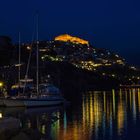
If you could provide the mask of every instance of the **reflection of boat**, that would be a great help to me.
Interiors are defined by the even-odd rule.
[[[4,102],[3,101],[4,97],[0,97],[0,106],[4,106]]]
[[[57,112],[55,111],[59,111],[63,108],[60,106],[54,106],[50,107],[44,107],[40,108],[42,107],[34,108],[28,108],[20,107],[16,108],[18,107],[6,108],[1,108],[0,111],[0,116],[3,117],[9,117],[7,116],[17,117],[25,115],[30,115],[34,116],[46,113]]]
[[[3,114],[0,116],[4,117],[11,116],[11,114],[15,115],[15,114],[19,113],[17,114],[24,112],[26,108],[22,107],[20,107],[16,108],[18,107],[13,108],[15,107],[9,108],[8,108],[2,107],[4,108],[0,108],[0,114]]]
[[[20,107],[4,108],[0,108],[0,113],[2,117],[3,118],[7,117],[11,118],[11,117],[16,119],[20,121],[20,131],[19,128],[16,134],[15,131],[14,130],[14,134],[18,135],[20,133],[18,132],[23,132],[25,134],[31,138],[29,139],[49,139],[51,132],[52,127],[60,118],[59,113],[61,109],[62,111],[62,106],[54,106],[56,107],[52,107],[34,108],[25,108]],[[10,135],[13,131],[9,131],[7,132],[11,132]]]

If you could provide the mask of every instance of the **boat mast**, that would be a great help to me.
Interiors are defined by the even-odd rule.
[[[21,67],[20,69],[21,65],[20,62],[21,64],[21,48],[20,43],[21,45],[20,38],[20,31],[19,33],[19,47],[18,52],[19,54],[19,58],[18,62],[19,60],[18,64],[19,62],[18,67],[18,83],[20,88],[20,81],[21,71]]]
[[[37,91],[37,95],[39,95],[39,46],[38,33],[38,22],[39,18],[38,20],[39,16],[37,12],[37,25],[36,23],[37,36],[36,35],[37,39],[37,43],[36,41],[37,45],[36,50],[37,48],[36,53],[36,63],[37,67],[36,72],[36,85]]]

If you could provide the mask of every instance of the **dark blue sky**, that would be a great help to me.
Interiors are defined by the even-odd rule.
[[[39,36],[40,40],[52,39],[57,35],[66,33],[86,39],[90,41],[94,46],[102,48],[106,48],[114,51],[118,53],[128,60],[128,62],[133,63],[140,65],[139,57],[140,55],[140,0],[1,0],[0,5],[0,35],[6,35],[10,36],[15,43],[18,39],[18,32],[21,31],[22,42],[31,42],[32,34],[34,30],[34,23],[35,25],[34,16],[37,10],[39,13]]]

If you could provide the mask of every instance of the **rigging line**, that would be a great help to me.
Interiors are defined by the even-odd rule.
[[[20,40],[21,36],[20,31],[19,33],[19,51],[18,49],[19,56],[19,58],[18,62],[19,60],[18,64],[19,62],[18,73],[18,84],[20,90],[20,85],[21,71],[21,38]],[[18,89],[18,95],[20,91]]]
[[[36,63],[37,67],[36,72],[36,86],[37,90],[36,88],[37,92],[37,95],[39,95],[39,39],[38,28],[39,22],[38,24],[39,20],[39,15],[37,11],[36,19],[36,23],[37,21],[36,26],[36,30],[37,34],[36,35],[37,39],[36,37],[37,42],[35,43],[37,43],[36,50],[37,48],[36,53]]]
[[[33,29],[32,40],[31,48],[28,60],[26,72],[25,77],[25,83],[23,91],[23,95],[25,93],[25,89],[27,82],[28,75],[29,71],[30,64],[32,51],[34,42],[33,42],[35,34],[35,32]],[[37,15],[37,23],[37,24],[34,24],[36,25],[33,27],[36,27],[37,33],[37,94],[39,89],[38,85],[39,81],[38,83],[39,79],[38,81],[38,45],[39,43],[38,38],[38,11],[35,15],[35,18]],[[34,19],[36,20],[36,18]],[[33,23],[36,23],[35,22]]]
[[[32,53],[33,46],[34,42],[33,42],[35,35],[35,31],[33,31],[32,38],[31,49],[29,55],[27,66],[26,72],[25,75],[25,82],[23,91],[23,95],[25,93],[25,89],[27,82],[28,75],[29,71],[30,64]]]

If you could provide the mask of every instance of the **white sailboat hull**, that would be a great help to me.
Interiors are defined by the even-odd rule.
[[[64,101],[63,98],[51,99],[47,98],[49,99],[4,99],[3,102],[6,107],[34,107],[49,106],[53,106],[63,104]]]

